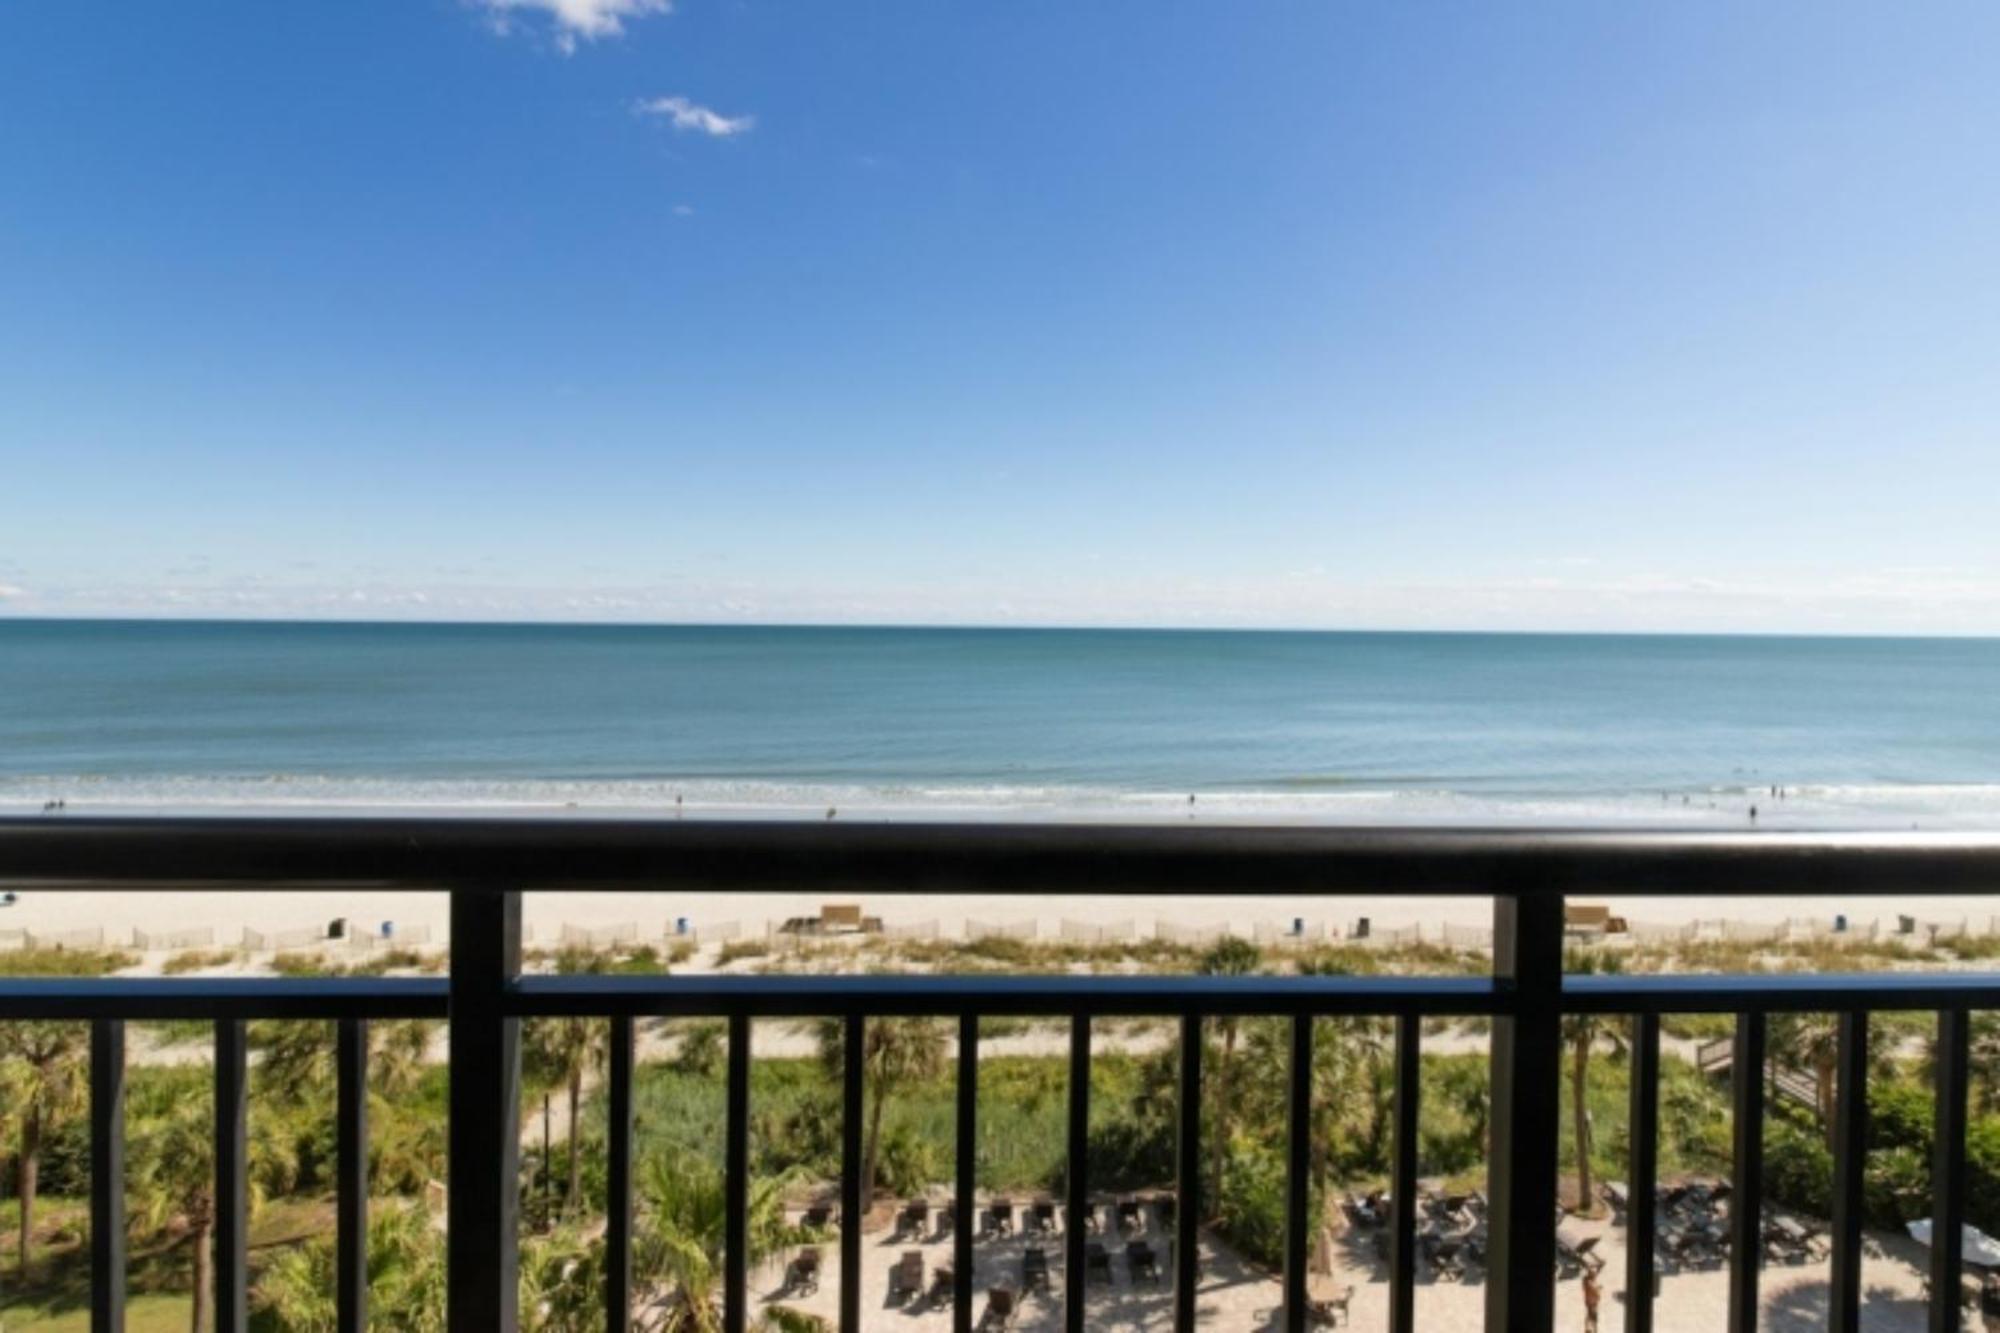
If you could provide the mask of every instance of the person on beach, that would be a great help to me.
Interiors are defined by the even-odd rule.
[[[1599,1310],[1602,1293],[1595,1271],[1585,1271],[1582,1280],[1582,1291],[1585,1308],[1584,1333],[1599,1333]]]

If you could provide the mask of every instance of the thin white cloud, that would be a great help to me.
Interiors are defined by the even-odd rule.
[[[694,207],[688,204],[683,203],[674,205],[672,212],[677,216],[684,217],[694,216],[695,211]]]
[[[591,41],[622,36],[628,21],[672,11],[672,0],[470,0],[489,14],[496,30],[504,34],[512,30],[516,16],[525,13],[546,15],[553,26],[557,46],[566,54],[574,51],[579,40]]]
[[[16,585],[0,583],[0,600],[22,598],[28,595],[26,589]]]
[[[727,116],[693,102],[685,96],[675,95],[636,101],[633,105],[634,114],[667,120],[677,132],[696,132],[713,137],[730,137],[749,131],[757,123],[753,115]]]

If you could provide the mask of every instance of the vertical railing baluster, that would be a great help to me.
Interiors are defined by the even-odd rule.
[[[840,1230],[840,1333],[859,1333],[861,1322],[862,1248],[862,1221],[873,1200],[866,1197],[863,1168],[866,1019],[858,1013],[843,1018],[842,1131]]]
[[[960,1017],[956,1095],[955,1183],[952,1201],[953,1217],[954,1333],[972,1333],[975,1284],[974,1226],[976,1221],[977,1107],[979,1016],[968,1012]]]
[[[244,1333],[247,1317],[248,1264],[247,1083],[247,1029],[244,1020],[218,1020],[214,1026],[214,1134],[213,1333]]]
[[[518,1325],[520,1020],[509,1015],[509,992],[520,971],[521,894],[509,887],[457,886],[450,893],[449,1122],[447,1312],[449,1333],[511,1333]]]
[[[1390,1333],[1413,1333],[1416,1256],[1416,1222],[1419,1134],[1418,1130],[1421,1101],[1421,1020],[1415,1013],[1398,1014],[1395,1027],[1394,1086],[1390,1228]]]
[[[1867,1067],[1868,1013],[1856,1009],[1839,1015],[1832,1199],[1832,1279],[1828,1333],[1859,1333],[1864,1189],[1867,1161]]]
[[[622,1014],[610,1019],[608,1086],[605,1275],[606,1318],[610,1333],[629,1333],[631,1325],[631,1246],[634,1212],[632,1177],[633,1133],[633,1089],[635,1042],[634,1020]]]
[[[1967,1010],[1946,1010],[1939,1013],[1935,1059],[1932,1236],[1930,1259],[1931,1299],[1928,1326],[1930,1333],[1958,1333],[1963,1324],[1960,1303],[1968,1109],[1970,1014]]]
[[[125,1025],[121,1019],[94,1019],[91,1034],[91,1155],[90,1202],[91,1244],[91,1333],[123,1333],[125,1327],[126,1273],[124,1092],[125,1086]]]
[[[1763,1114],[1765,1076],[1766,1020],[1763,1013],[1738,1014],[1732,1057],[1734,1161],[1730,1210],[1730,1285],[1728,1323],[1729,1333],[1756,1333],[1758,1323],[1759,1285],[1762,1254]]]
[[[749,1158],[748,1137],[751,1027],[747,1014],[738,1012],[729,1016],[725,1156],[724,1333],[745,1333],[747,1317],[747,1283],[748,1255],[747,1227]],[[843,1223],[843,1229],[850,1225],[859,1228],[859,1220]]]
[[[1489,1172],[1490,1212],[1486,1326],[1511,1333],[1544,1333],[1553,1328],[1558,1124],[1551,1111],[1560,1073],[1564,905],[1560,894],[1534,892],[1535,886],[1505,886],[1494,897],[1494,967],[1504,1006],[1493,1024],[1491,1052],[1492,1115]],[[1415,1201],[1398,1197],[1394,1205],[1400,1214]]]
[[[1200,1183],[1200,1145],[1203,1038],[1202,1019],[1198,1013],[1184,1014],[1181,1021],[1174,1247],[1174,1327],[1177,1333],[1195,1333],[1199,1268],[1199,1239],[1202,1198]]]
[[[1067,1224],[1065,1234],[1065,1328],[1068,1333],[1084,1333],[1087,1281],[1086,1250],[1090,1214],[1087,1161],[1091,1052],[1091,1019],[1087,1013],[1077,1013],[1072,1017],[1067,1136]]]
[[[1654,1012],[1637,1015],[1631,1044],[1628,1186],[1626,1217],[1627,1264],[1626,1279],[1626,1333],[1653,1333],[1656,1266],[1658,1110],[1660,1019]]]
[[[339,1333],[366,1333],[368,1302],[367,1237],[369,1195],[367,1062],[369,1038],[368,1019],[349,1018],[338,1021],[336,1041],[336,1326]]]
[[[1286,1225],[1284,1259],[1284,1326],[1288,1333],[1305,1333],[1308,1295],[1307,1259],[1310,1224],[1310,1175],[1312,1128],[1312,1090],[1314,1019],[1308,1012],[1292,1017],[1287,1121]]]

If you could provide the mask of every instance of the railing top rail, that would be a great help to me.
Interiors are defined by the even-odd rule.
[[[264,889],[344,883],[427,889],[455,886],[993,894],[1332,893],[1716,896],[1857,893],[1885,895],[2000,892],[2000,833],[1765,833],[1049,824],[415,818],[60,818],[0,819],[0,879],[91,883],[185,882]]]

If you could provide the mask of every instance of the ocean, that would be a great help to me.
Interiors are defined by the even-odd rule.
[[[567,811],[610,814],[1136,820],[1717,827],[1757,827],[2000,828],[2000,641],[1852,638],[1038,630],[25,621],[0,621],[0,811],[20,814],[61,798],[71,811]]]

